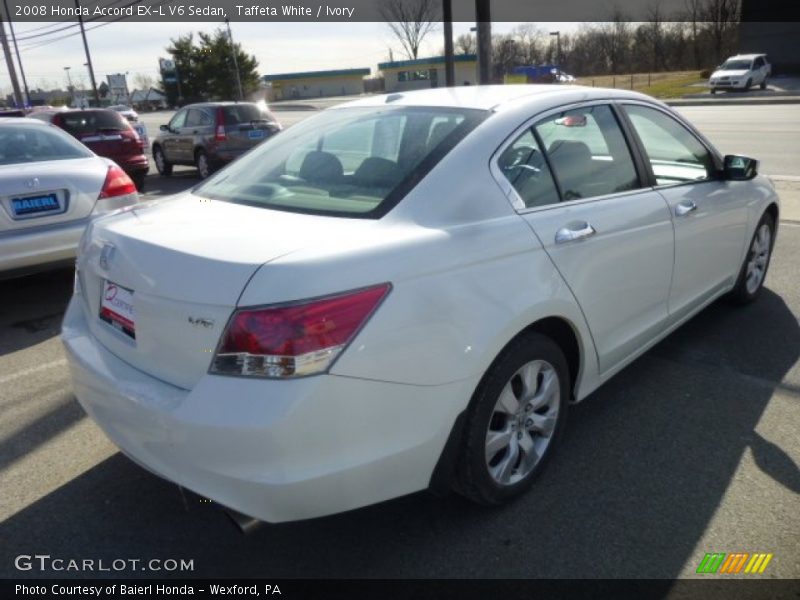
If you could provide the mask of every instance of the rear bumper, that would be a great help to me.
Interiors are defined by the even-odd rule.
[[[147,173],[149,170],[149,162],[146,156],[142,155],[124,161],[117,161],[119,165],[127,174],[132,175],[130,174]]]
[[[19,270],[23,273],[26,268],[52,264],[57,265],[75,259],[78,243],[89,219],[85,219],[62,225],[55,225],[33,230],[17,230],[5,232],[0,236],[0,272]]]
[[[336,513],[426,489],[457,414],[465,408],[475,381],[466,381],[440,386],[413,386],[327,375],[287,381],[261,380],[205,375],[192,390],[183,390],[138,371],[106,350],[89,332],[82,300],[78,295],[70,303],[63,325],[62,335],[76,395],[85,410],[123,452],[150,471],[242,513],[270,522],[296,520]]]
[[[86,227],[92,219],[136,203],[138,199],[137,193],[102,200],[97,203],[94,210],[88,217],[78,220],[27,229],[11,230],[0,233],[0,274],[15,271],[22,273],[39,270],[39,267],[51,265],[56,266],[74,261],[80,239]]]

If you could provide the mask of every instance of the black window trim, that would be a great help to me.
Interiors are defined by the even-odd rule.
[[[637,150],[636,151],[643,163],[649,180],[648,186],[654,189],[665,189],[690,185],[695,185],[721,181],[723,169],[723,159],[714,146],[699,132],[693,126],[678,115],[656,104],[630,99],[621,99],[616,102],[620,113],[625,122],[631,139]],[[635,105],[656,110],[674,121],[681,126],[701,144],[709,152],[716,171],[711,176],[701,180],[696,180],[659,185],[656,180],[652,167],[642,141],[631,121],[625,109],[625,105]]]

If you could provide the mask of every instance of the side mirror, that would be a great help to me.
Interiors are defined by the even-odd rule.
[[[728,180],[738,181],[751,180],[758,174],[758,168],[759,164],[757,160],[749,157],[737,155],[726,155],[724,158],[724,177]]]
[[[159,126],[160,131],[168,132],[169,130],[169,126],[167,125],[163,124]]]

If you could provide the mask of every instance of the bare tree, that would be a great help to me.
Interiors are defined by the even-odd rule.
[[[382,0],[379,9],[381,15],[394,35],[400,42],[404,52],[409,59],[417,59],[420,46],[427,34],[434,30],[435,23],[439,21],[439,0]]]
[[[133,76],[132,81],[135,89],[145,90],[149,90],[154,84],[154,78],[151,76],[144,73],[137,73]]]
[[[619,70],[627,61],[631,43],[631,28],[629,20],[622,12],[619,8],[615,7],[612,12],[610,20],[602,24],[600,28],[600,44],[606,60],[610,68],[611,74],[616,74],[620,72]]]
[[[722,60],[732,49],[734,45],[736,32],[740,17],[738,0],[706,0],[703,15],[711,40],[714,54],[715,64],[719,64]]]
[[[702,15],[702,0],[685,0],[685,17],[690,26],[694,63],[694,67],[697,69],[701,68],[699,32],[700,33],[700,22]]]
[[[454,44],[455,50],[457,54],[475,54],[477,51],[477,42],[475,36],[468,34],[461,34],[456,39]]]

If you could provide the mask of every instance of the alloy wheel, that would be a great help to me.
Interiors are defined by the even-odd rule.
[[[752,295],[759,287],[762,283],[765,276],[771,249],[771,231],[768,224],[762,223],[753,239],[751,247],[745,275],[747,292]]]
[[[485,449],[486,464],[491,478],[498,484],[506,486],[515,484],[531,473],[543,456],[553,437],[559,411],[561,395],[558,375],[555,369],[548,361],[535,360],[527,363],[517,370],[503,388],[496,403],[486,432]]]

